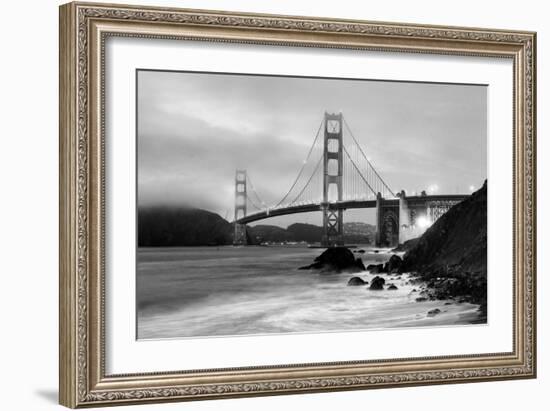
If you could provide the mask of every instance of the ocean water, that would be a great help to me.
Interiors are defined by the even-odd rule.
[[[357,274],[323,274],[297,268],[311,263],[323,250],[296,246],[264,247],[227,247],[139,248],[137,270],[137,325],[138,339],[149,339],[287,333],[322,332],[400,327],[455,325],[471,324],[478,319],[477,305],[447,301],[416,302],[420,285],[410,283],[408,274],[400,277],[385,274],[386,284],[394,283],[399,290],[369,290],[367,286],[346,286],[351,276],[359,276],[369,282],[375,276],[365,272]],[[391,255],[388,250],[381,250],[377,253],[365,247],[366,253],[355,255],[362,258],[365,265],[387,261]],[[441,313],[432,317],[427,315],[428,310],[439,308]]]

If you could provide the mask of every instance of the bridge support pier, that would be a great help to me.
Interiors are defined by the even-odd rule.
[[[398,201],[390,199],[386,200],[378,192],[376,203],[376,234],[375,245],[378,247],[394,247],[408,240],[419,237],[436,221],[452,207],[466,198],[466,195],[428,196],[424,193],[419,196],[406,197],[406,192],[402,191],[397,195]]]
[[[329,204],[323,204],[323,229],[322,246],[329,247],[340,246],[344,245],[343,230],[343,210],[332,210],[329,208]]]
[[[234,226],[234,230],[233,245],[247,245],[247,242],[246,225],[244,224],[235,223]]]
[[[396,247],[399,242],[399,227],[400,207],[399,203],[394,200],[385,200],[380,193],[378,193],[376,203],[376,236],[375,243],[376,247]]]

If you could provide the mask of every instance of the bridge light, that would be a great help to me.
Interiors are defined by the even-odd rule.
[[[439,189],[438,185],[437,184],[433,184],[428,187],[428,191],[432,194],[438,191]]]
[[[418,218],[416,222],[416,225],[421,228],[426,228],[430,226],[431,224],[430,220],[426,217],[424,216],[422,216]]]

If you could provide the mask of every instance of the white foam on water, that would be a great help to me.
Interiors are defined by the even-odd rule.
[[[294,248],[222,247],[218,249],[206,248],[147,250],[147,255],[138,264],[138,338],[144,339],[253,335],[284,333],[334,332],[380,328],[442,326],[472,324],[478,317],[477,305],[452,301],[429,301],[417,302],[419,284],[410,283],[410,276],[382,275],[387,285],[396,284],[397,290],[370,290],[368,286],[348,286],[347,282],[353,276],[359,276],[370,283],[376,275],[365,272],[357,274],[321,274],[307,270],[296,270],[299,266],[309,264],[320,251]],[[375,254],[369,251],[361,256],[366,264],[385,261],[389,258],[388,249]],[[428,310],[440,309],[437,315],[428,316]]]

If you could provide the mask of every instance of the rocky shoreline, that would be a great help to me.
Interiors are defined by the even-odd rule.
[[[442,306],[427,310],[425,316],[430,317],[435,317],[446,312],[446,306],[453,304],[459,305],[469,303],[478,306],[478,317],[473,323],[486,323],[486,301],[479,297],[478,289],[484,286],[472,282],[473,278],[467,275],[450,277],[427,277],[421,273],[405,271],[403,258],[396,254],[392,255],[387,262],[365,266],[360,258],[355,258],[351,250],[345,247],[334,247],[326,250],[314,260],[312,264],[298,268],[302,270],[308,270],[323,275],[335,274],[333,275],[358,274],[350,276],[347,282],[347,286],[354,287],[362,287],[370,291],[399,291],[404,285],[414,302],[421,303],[440,301]]]
[[[418,293],[415,302],[438,301],[446,301],[446,304],[458,304],[469,303],[479,306],[479,314],[478,323],[485,323],[487,318],[487,185],[486,181],[482,188],[460,203],[453,207],[430,227],[422,236],[407,243],[396,249],[405,251],[402,258],[397,254],[393,254],[386,263],[370,264],[365,268],[361,258],[356,258],[348,248],[342,247],[329,248],[314,260],[313,264],[299,268],[305,270],[314,270],[324,273],[357,273],[366,271],[375,276],[369,283],[359,276],[351,277],[348,282],[348,286],[368,286],[368,290],[398,290],[397,286],[389,281],[400,279],[402,275],[407,275],[407,284],[417,285],[411,292]],[[440,308],[429,311],[428,316],[435,316],[442,312]]]

